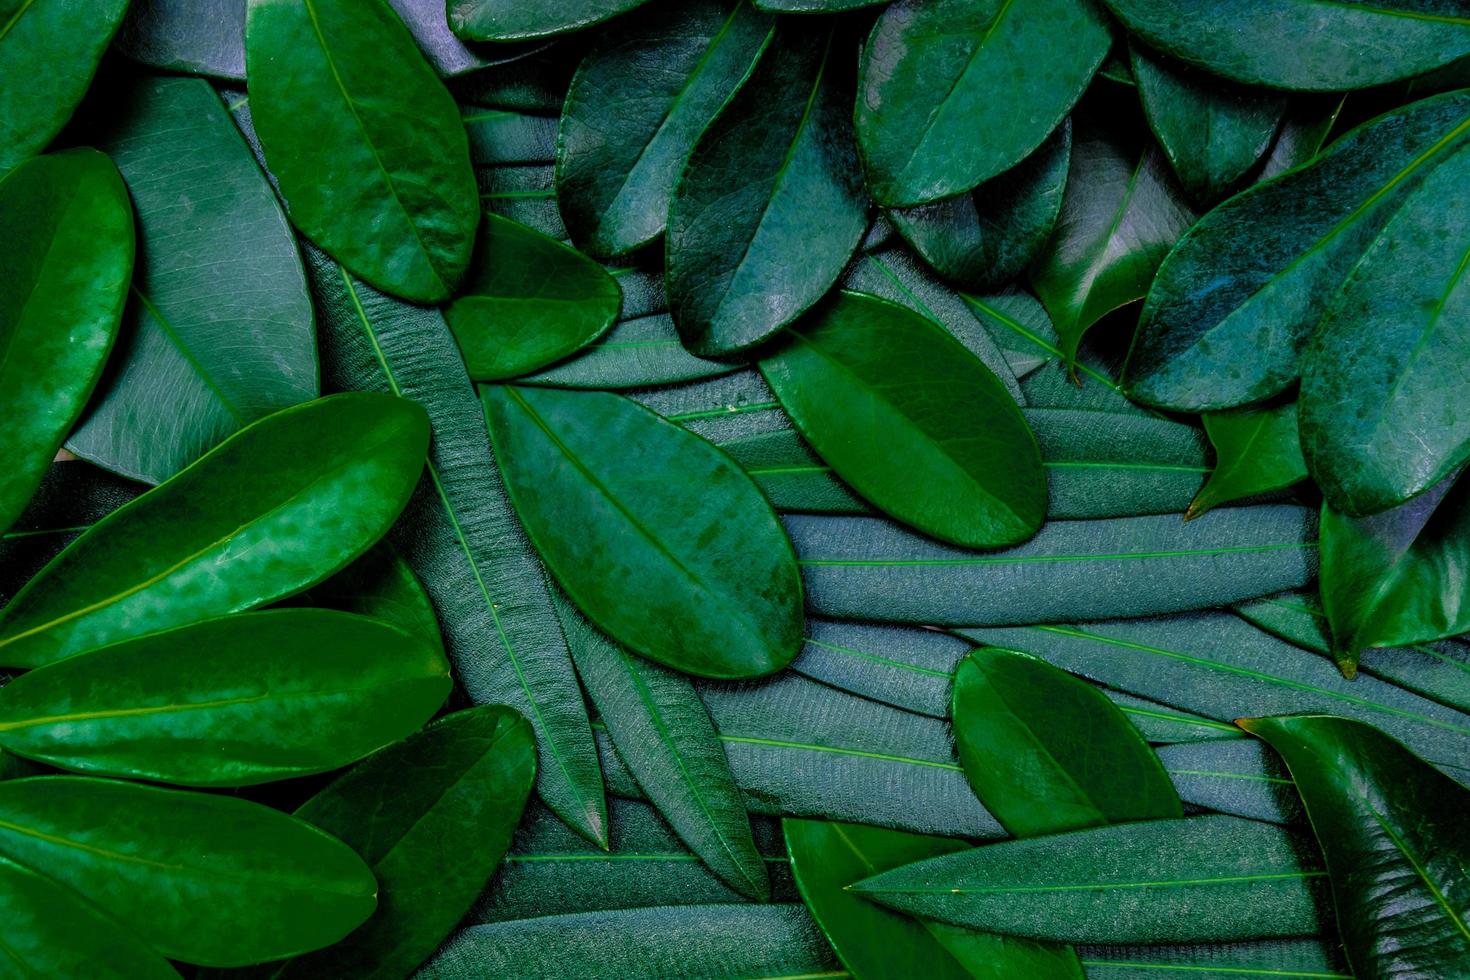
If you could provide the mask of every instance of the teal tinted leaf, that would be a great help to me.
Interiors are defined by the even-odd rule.
[[[744,804],[730,772],[723,747],[696,690],[685,677],[638,658],[600,633],[559,595],[556,604],[578,673],[621,756],[645,793],[688,846],[739,894],[764,901],[770,898],[770,885],[765,863],[754,842]]]
[[[1330,940],[1287,939],[1225,944],[1209,943],[1190,946],[1086,947],[1078,951],[1089,980],[1156,980],[1160,977],[1194,978],[1207,977],[1230,978],[1256,975],[1307,980],[1353,980],[1334,937]]]
[[[307,248],[308,268],[320,317],[324,378],[329,388],[392,392],[413,400],[428,412],[433,434],[427,470],[390,537],[425,585],[437,613],[456,678],[474,703],[508,705],[521,713],[536,730],[539,751],[538,791],[543,800],[588,839],[605,841],[607,826],[601,776],[584,703],[552,603],[546,573],[520,528],[496,471],[482,413],[452,334],[439,311],[398,302],[359,282],[318,250]]]
[[[955,666],[975,646],[967,641],[934,630],[809,618],[801,654],[791,664],[793,670],[821,683],[895,707],[937,718],[949,716],[951,680]]]
[[[649,978],[653,980],[678,980],[690,977],[798,977],[831,975],[836,965],[830,949],[804,908],[798,904],[706,905],[587,912],[474,926],[459,933],[416,975],[425,980],[471,980],[487,976],[516,976],[533,971],[548,980],[571,980],[593,976]]]
[[[313,314],[295,241],[272,190],[213,90],[200,79],[144,78],[125,89],[101,143],[120,169],[137,211],[140,254],[130,302],[113,367],[82,424],[67,443],[73,453],[130,477],[158,484],[239,429],[275,411],[315,398],[319,389]]]
[[[467,40],[504,42],[539,38],[581,29],[608,19],[641,5],[647,0],[447,0],[447,14],[449,25],[455,34]]]
[[[0,5],[0,174],[41,151],[62,129],[86,93],[102,57],[128,8],[127,0],[5,0]]]
[[[922,975],[955,980],[1014,971],[1016,976],[1081,979],[1083,971],[1071,949],[1051,947],[1015,939],[960,930],[944,924],[900,915],[865,901],[845,889],[847,885],[895,867],[966,848],[960,840],[914,835],[860,825],[789,819],[782,822],[794,870],[804,900],[852,977],[893,977]]]
[[[791,548],[773,512],[751,480],[732,460],[702,440],[618,395],[490,385],[481,391],[497,458],[518,515],[543,559],[576,605],[597,625],[628,648],[686,672],[721,678],[761,675],[784,667],[800,646],[801,588]],[[697,518],[686,507],[690,492],[702,501]]]
[[[790,330],[791,344],[761,362],[761,371],[802,433],[821,457],[854,489],[885,512],[939,539],[971,547],[995,547],[1024,541],[1038,529],[1045,515],[1045,483],[1037,441],[1001,381],[933,321],[872,297],[844,292]]]
[[[1054,323],[1067,364],[1075,362],[1079,340],[1105,314],[1144,297],[1165,255],[1194,220],[1194,214],[1160,154],[1149,145],[1140,150],[1121,132],[1080,123],[1076,129],[1065,193],[1054,233],[1030,272],[1031,283]]]
[[[1050,0],[1020,4],[998,0],[943,0],[933,3],[904,0],[883,12],[867,41],[860,70],[856,125],[869,188],[878,203],[891,206],[920,204],[966,191],[1020,163],[1045,140],[1074,105],[1108,52],[1112,40],[1104,17],[1089,0]]]
[[[1003,285],[1019,276],[1040,251],[1050,235],[1058,215],[1067,178],[1071,146],[1071,120],[1064,120],[1061,126],[1035,153],[1013,168],[977,187],[974,191],[919,206],[889,210],[888,215],[893,224],[924,261],[944,278],[968,288],[985,289]]]
[[[376,882],[365,863],[342,842],[284,813],[228,796],[168,790],[112,780],[67,776],[0,781],[0,854],[72,888],[168,958],[209,966],[238,966],[291,955],[334,943],[366,919],[375,907]]]
[[[971,787],[1011,835],[1022,837],[1056,833],[1127,820],[1165,819],[1182,816],[1180,802],[1159,759],[1121,713],[1095,687],[1026,654],[1001,649],[977,650],[959,662],[955,674],[952,715],[958,754]]]
[[[496,380],[538,370],[570,354],[597,338],[615,322],[622,297],[617,283],[604,269],[565,245],[524,226],[492,214],[486,214],[469,275],[444,315],[459,342],[471,379]]]
[[[1314,530],[1309,510],[1283,505],[1224,510],[1185,525],[1169,515],[1108,520],[1049,523],[1028,543],[1002,552],[977,553],[940,545],[875,518],[790,516],[784,520],[799,557],[811,612],[823,616],[932,624],[993,625],[1055,621],[1060,618],[1101,619],[1154,614],[1230,603],[1281,589],[1277,583],[1305,583],[1311,574]]]
[[[867,202],[860,183],[848,107],[849,45],[840,33],[798,21],[783,26],[747,81],[699,139],[678,182],[668,212],[666,275],[670,311],[688,350],[706,357],[727,354],[758,344],[814,305],[840,276],[868,227]]]
[[[81,149],[28,161],[0,182],[0,236],[8,243],[6,271],[0,282],[0,413],[7,421],[0,429],[0,453],[8,462],[0,479],[0,532],[9,527],[25,508],[97,382],[118,331],[134,257],[133,219],[126,191],[113,165],[99,152]]]
[[[0,662],[15,666],[39,666],[104,644],[272,602],[318,583],[367,550],[399,516],[421,472],[429,432],[423,411],[401,399],[355,394],[330,397],[279,412],[241,430],[175,477],[102,520],[71,544],[0,612]]]
[[[1207,481],[1190,504],[1186,517],[1193,518],[1217,506],[1259,494],[1289,487],[1307,478],[1298,429],[1298,407],[1295,401],[1272,406],[1233,411],[1205,413],[1203,423],[1215,451],[1216,464]]]
[[[753,0],[758,9],[781,13],[835,13],[872,5],[882,2],[882,0]]]
[[[1463,417],[1453,392],[1466,381],[1463,365],[1470,359],[1470,338],[1463,326],[1470,311],[1470,254],[1465,241],[1470,228],[1470,152],[1462,150],[1435,167],[1410,191],[1364,253],[1304,353],[1300,399],[1302,444],[1308,467],[1331,507],[1356,516],[1390,508],[1434,485],[1470,458],[1470,418]]]
[[[1067,942],[1198,942],[1315,935],[1323,926],[1325,877],[1311,842],[1273,825],[1228,816],[1208,815],[1190,818],[1122,824],[1036,838],[992,844],[908,865],[858,883],[852,890],[889,908],[1012,935]]]
[[[1280,94],[1250,89],[1213,78],[1136,44],[1130,46],[1131,66],[1148,122],[1176,175],[1193,200],[1205,205],[1217,200],[1238,184],[1269,148],[1286,108],[1286,98]]]
[[[523,53],[513,47],[498,45],[494,50],[518,53],[503,62],[469,74],[455,81],[451,90],[462,104],[519,112],[543,113],[554,117],[559,114],[580,53],[565,46],[532,42],[536,49]]]
[[[1296,97],[1291,102],[1270,149],[1262,161],[1257,180],[1265,180],[1278,176],[1288,170],[1306,163],[1319,153],[1336,123],[1348,99],[1346,94],[1331,94],[1315,97]]]
[[[480,212],[464,129],[456,105],[422,57],[399,16],[382,0],[249,0],[246,42],[252,117],[270,169],[276,179],[293,223],[310,239],[364,279],[393,294],[421,302],[438,302],[450,297],[469,264]]]
[[[1249,0],[1224,6],[1203,0],[1103,0],[1128,29],[1152,45],[1215,74],[1249,84],[1288,89],[1330,91],[1368,87],[1422,73],[1470,53],[1470,19],[1459,4],[1434,0],[1383,0],[1371,4],[1330,0]]]
[[[26,673],[0,689],[0,745],[18,755],[74,771],[207,787],[243,786],[330,770],[354,761],[417,730],[439,708],[450,691],[449,667],[441,652],[426,639],[374,620],[328,610],[290,609],[223,617],[118,643]]]
[[[1232,725],[1123,692],[1105,689],[1103,693],[1118,707],[1149,743],[1162,746],[1221,740],[1242,741],[1239,731]],[[1179,781],[1176,777],[1176,789],[1180,789],[1181,795],[1188,796],[1188,792],[1180,788]]]
[[[780,408],[774,394],[756,369],[744,369],[718,377],[686,384],[630,393],[629,397],[690,431],[718,444],[770,432],[791,430],[790,420]]]
[[[1326,716],[1246,719],[1241,725],[1268,742],[1286,759],[1326,858],[1339,926],[1348,958],[1358,976],[1450,975],[1463,967],[1470,954],[1470,848],[1464,821],[1470,790],[1437,771],[1393,739],[1360,722]]]
[[[661,235],[677,180],[697,139],[750,73],[773,33],[772,20],[755,12],[747,1],[696,0],[675,10],[661,9],[639,13],[604,31],[590,49],[572,81],[562,113],[556,148],[556,198],[573,241],[589,254],[603,258],[624,254]]]
[[[837,477],[830,466],[820,459],[794,429],[781,429],[742,437],[718,444],[734,458],[758,484],[774,507],[783,512],[850,514],[871,513],[869,506]]]
[[[1230,739],[1206,742],[1161,746],[1156,753],[1179,792],[1193,805],[1236,816],[1282,824],[1292,824],[1302,817],[1301,803],[1290,776],[1275,755],[1258,742],[1250,739]]]
[[[1186,411],[1226,408],[1266,399],[1286,389],[1298,375],[1300,353],[1340,289],[1393,214],[1413,198],[1409,193],[1433,167],[1464,145],[1470,126],[1470,94],[1459,92],[1431,98],[1389,112],[1339,138],[1313,162],[1241,193],[1215,208],[1192,227],[1161,266],[1144,308],[1125,372],[1130,395],[1148,404]]]

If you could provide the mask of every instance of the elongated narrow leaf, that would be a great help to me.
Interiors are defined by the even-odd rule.
[[[107,124],[102,145],[117,163],[137,211],[140,250],[138,267],[114,365],[89,413],[67,444],[74,453],[124,475],[152,483],[164,481],[246,424],[319,394],[313,314],[295,241],[270,187],[214,92],[201,79],[145,78],[123,89],[119,108]]]
[[[1327,715],[1251,719],[1241,724],[1280,751],[1296,781],[1328,865],[1339,926],[1349,960],[1358,976],[1446,976],[1462,969],[1470,954],[1470,846],[1464,821],[1470,790],[1427,765],[1401,744],[1368,725]]]
[[[5,0],[0,5],[0,174],[39,152],[60,132],[85,94],[128,5],[127,0]]]
[[[715,377],[738,369],[738,364],[702,358],[687,352],[667,310],[623,318],[608,332],[570,359],[541,372],[516,379],[519,384],[549,385],[555,387],[624,390],[676,384]]]
[[[1463,146],[1470,131],[1470,94],[1459,92],[1426,99],[1384,114],[1340,138],[1310,164],[1236,195],[1198,221],[1163,263],[1143,309],[1125,373],[1130,395],[1148,404],[1187,411],[1227,408],[1267,399],[1286,389],[1299,374],[1300,354],[1343,283],[1394,213],[1415,197],[1409,193],[1428,172]],[[1401,265],[1418,268],[1424,258],[1400,255]]]
[[[1280,583],[1306,583],[1312,571],[1313,530],[1310,512],[1295,506],[1265,506],[1221,511],[1186,525],[1169,516],[1050,523],[1025,545],[1002,552],[978,553],[936,544],[876,518],[788,516],[784,521],[797,551],[811,612],[822,616],[929,624],[995,625],[1044,622],[1063,618],[1096,619],[1148,615],[1224,604],[1277,590]]]
[[[239,799],[84,777],[64,776],[0,781],[0,855],[37,870],[81,894],[171,959],[209,966],[240,966],[326,946],[342,938],[373,912],[377,884],[365,863],[342,842],[286,814]]]
[[[859,81],[856,124],[870,191],[879,203],[891,206],[920,204],[966,191],[1018,164],[1044,141],[1079,98],[1109,49],[1110,35],[1102,13],[1088,0],[1049,0],[1027,3],[951,0],[930,3],[902,0],[879,17],[865,47]]]
[[[872,508],[836,476],[832,468],[819,457],[794,429],[787,428],[763,432],[718,443],[723,450],[731,455],[759,485],[774,507],[783,512],[842,514],[871,514]]]
[[[1353,980],[1336,939],[1296,939],[1270,940],[1242,943],[1208,943],[1186,946],[1085,947],[1078,950],[1089,980],[1155,980],[1160,977],[1209,977],[1265,976],[1309,980]]]
[[[1207,816],[1116,825],[1044,837],[986,845],[902,867],[856,884],[852,891],[888,907],[953,923],[1033,938],[1081,942],[1197,942],[1314,935],[1320,930],[1325,909],[1325,877],[1311,842],[1275,826],[1233,817]]]
[[[26,506],[98,380],[117,333],[134,259],[133,219],[127,193],[114,166],[100,153],[83,148],[27,162],[0,182],[0,235],[7,243],[7,274],[0,278],[0,349],[7,351],[0,370],[0,454],[9,462],[0,478],[0,532],[8,528]]]
[[[1120,691],[1105,689],[1103,693],[1117,706],[1149,743],[1161,746],[1222,740],[1241,741],[1239,730],[1232,725]],[[1189,796],[1188,792],[1181,789],[1181,796]],[[1180,789],[1178,779],[1175,788]]]
[[[1159,758],[1177,788],[1193,805],[1232,815],[1282,824],[1293,824],[1302,817],[1301,803],[1291,779],[1278,758],[1258,742],[1248,739],[1231,739],[1187,744],[1162,746],[1157,750]]]
[[[1081,980],[1083,973],[1072,950],[975,932],[898,914],[865,901],[845,889],[849,884],[892,868],[966,848],[960,840],[922,836],[853,824],[788,819],[782,822],[794,871],[805,902],[852,976],[897,977],[921,974],[954,980],[1014,970],[1016,975]]]
[[[645,793],[688,846],[716,873],[742,895],[764,901],[770,898],[770,885],[765,863],[754,842],[744,804],[731,774],[723,747],[696,690],[686,678],[635,656],[597,631],[564,598],[556,596],[557,608],[579,675],[622,757]]]
[[[1219,505],[1294,485],[1307,477],[1298,431],[1298,413],[1295,401],[1279,405],[1237,411],[1205,413],[1202,421],[1216,453],[1216,465],[1209,478],[1189,506],[1186,517],[1193,518]]]
[[[1332,2],[1328,0],[1250,0],[1222,5],[1203,0],[1103,0],[1128,28],[1151,44],[1211,72],[1250,84],[1287,89],[1330,91],[1366,87],[1420,74],[1470,53],[1470,20],[1456,4],[1428,4],[1415,0],[1384,0],[1370,4]]]
[[[521,713],[535,728],[539,750],[538,792],[549,806],[591,840],[606,841],[607,825],[601,777],[582,696],[551,600],[545,571],[519,527],[496,471],[482,414],[451,333],[440,312],[398,302],[365,286],[316,249],[307,249],[308,269],[321,321],[324,377],[327,387],[395,392],[425,407],[433,433],[427,471],[390,537],[420,577],[437,611],[456,678],[474,703],[508,705]]]
[[[800,641],[801,587],[790,545],[767,502],[737,464],[707,443],[624,398],[612,394],[489,385],[482,394],[498,461],[516,510],[541,556],[578,607],[611,637],[635,651],[687,672],[725,678],[761,675],[782,668],[795,654]],[[690,493],[702,503],[697,521],[692,519],[686,504]]]
[[[809,618],[801,654],[792,662],[791,669],[814,680],[897,708],[938,718],[948,717],[952,674],[956,665],[974,646],[967,641],[932,630],[839,621]]]
[[[585,28],[639,6],[647,0],[447,0],[447,11],[450,27],[458,36],[470,40],[503,42],[539,38]]]
[[[370,619],[327,610],[292,609],[223,617],[115,644],[26,673],[0,690],[0,746],[18,755],[77,771],[200,786],[241,786],[335,769],[414,732],[438,709],[450,691],[449,663],[429,640]]]
[[[0,612],[0,662],[16,666],[39,666],[108,643],[268,603],[314,585],[367,550],[388,529],[403,508],[422,469],[429,428],[422,410],[404,401],[377,395],[352,394],[327,398],[279,412],[245,428],[172,479],[110,515],[76,540]]]
[[[850,48],[842,34],[803,22],[789,22],[780,29],[747,82],[699,139],[677,184],[669,211],[665,261],[670,311],[688,350],[702,356],[724,355],[756,345],[812,307],[840,276],[867,229],[867,202],[862,193],[848,109]]]
[[[397,14],[382,0],[249,0],[246,35],[247,65],[253,122],[293,223],[313,241],[361,277],[384,290],[420,302],[438,302],[450,297],[469,264],[480,212],[464,129],[453,101],[424,60]]]
[[[556,149],[556,198],[573,241],[592,256],[607,257],[625,254],[662,234],[675,184],[697,139],[750,73],[773,32],[771,19],[754,11],[748,0],[696,0],[670,8],[640,12],[602,33],[587,54],[572,81],[561,116]]]

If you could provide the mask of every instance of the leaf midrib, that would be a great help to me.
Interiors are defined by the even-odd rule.
[[[1317,870],[1292,871],[1219,876],[1206,878],[1105,882],[1085,882],[1050,885],[984,886],[958,887],[894,886],[877,889],[865,889],[854,886],[854,890],[878,894],[927,894],[961,896],[971,895],[1044,894],[1128,889],[1190,887],[1239,884],[1268,881],[1303,880],[1324,877],[1328,872]]]
[[[1256,553],[1298,549],[1308,549],[1317,547],[1315,542],[1287,542],[1278,544],[1187,550],[1125,553],[1105,553],[1078,555],[1040,555],[1009,557],[981,557],[940,559],[798,559],[798,565],[820,567],[917,567],[1026,564],[1085,561],[1137,559],[1178,558],[1245,553]]]

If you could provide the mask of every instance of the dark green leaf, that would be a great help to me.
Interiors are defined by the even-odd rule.
[[[750,73],[773,32],[772,20],[755,12],[746,0],[694,0],[638,13],[600,35],[573,78],[562,114],[556,149],[556,196],[573,241],[590,254],[603,257],[625,254],[662,234],[675,184],[697,139]]]
[[[1335,939],[1329,940],[1286,939],[1231,944],[1209,943],[1188,946],[1086,947],[1079,950],[1088,980],[1232,980],[1239,977],[1263,976],[1309,980],[1353,980]]]
[[[662,311],[623,318],[612,329],[573,358],[539,373],[516,379],[518,383],[570,388],[594,388],[618,390],[676,384],[727,374],[738,369],[736,364],[700,358],[687,352],[668,313]],[[624,275],[619,280],[624,283],[631,277]]]
[[[489,213],[484,218],[477,250],[465,282],[444,314],[462,350],[471,379],[498,380],[540,369],[569,355],[599,337],[616,319],[621,301],[619,286],[603,268],[566,246],[525,226]]]
[[[1129,820],[1163,819],[1182,816],[1179,799],[1157,757],[1138,732],[1098,689],[1034,657],[1001,648],[971,652],[956,668],[952,714],[957,751],[972,789],[1010,834],[1021,838]]]
[[[608,19],[638,6],[648,0],[447,0],[447,13],[449,25],[455,34],[467,40],[504,42],[539,38],[581,29]]]
[[[1232,815],[1282,824],[1295,823],[1301,816],[1301,804],[1291,779],[1278,758],[1258,742],[1247,738],[1162,746],[1156,752],[1176,788],[1193,805]]]
[[[448,299],[469,265],[480,213],[465,133],[455,103],[424,60],[397,14],[382,0],[250,0],[246,36],[247,65],[253,122],[294,225],[363,279],[389,292],[422,303]]]
[[[0,781],[0,854],[71,887],[169,958],[209,966],[240,966],[311,950],[337,942],[374,911],[376,882],[365,863],[342,842],[290,816],[253,803],[224,796],[169,790],[89,777],[63,776]]]
[[[1298,375],[1300,354],[1339,290],[1395,212],[1415,197],[1408,193],[1440,162],[1465,145],[1470,127],[1470,93],[1460,92],[1428,99],[1391,111],[1338,139],[1312,163],[1234,196],[1196,223],[1163,263],[1145,304],[1126,371],[1130,394],[1146,403],[1190,412],[1226,408],[1267,399],[1286,389]],[[1418,268],[1422,257],[1401,257],[1404,265]]]
[[[277,413],[243,429],[175,477],[100,521],[74,542],[24,588],[0,614],[0,662],[14,666],[39,666],[104,644],[272,602],[318,583],[368,549],[397,518],[421,473],[429,432],[423,411],[405,401],[381,396],[354,394],[323,399]]]
[[[451,89],[462,104],[519,112],[543,113],[554,117],[560,113],[569,84],[582,51],[575,45],[535,43],[536,49],[457,79]],[[497,44],[495,51],[517,52],[518,48]]]
[[[1103,0],[1128,28],[1152,45],[1207,70],[1244,83],[1287,89],[1330,91],[1367,87],[1425,72],[1470,53],[1470,19],[1459,4],[1408,0],[1377,0],[1373,4],[1329,0],[1242,0],[1224,5],[1210,0]]]
[[[1111,40],[1105,19],[1089,0],[976,1],[964,0],[903,0],[883,12],[867,41],[860,71],[856,124],[869,187],[878,202],[892,207],[919,204],[967,191],[1018,164],[1045,140],[1076,102],[1107,53]]]
[[[121,171],[137,211],[140,251],[126,321],[112,371],[68,447],[76,454],[129,477],[155,483],[166,480],[240,428],[275,411],[315,398],[319,389],[313,314],[295,241],[271,189],[214,92],[201,79],[145,78],[123,89],[119,105],[107,121],[103,144]]]
[[[133,219],[127,193],[115,169],[105,156],[87,148],[30,160],[0,181],[0,238],[6,242],[6,272],[0,279],[0,384],[0,454],[7,462],[0,480],[0,532],[10,527],[41,483],[52,460],[96,385],[118,330],[134,259]]]
[[[867,504],[842,482],[793,429],[783,429],[743,437],[717,444],[737,461],[758,484],[774,507],[783,512],[846,514],[864,514],[872,512]]]
[[[1216,464],[1207,481],[1189,505],[1186,518],[1196,517],[1217,506],[1293,485],[1307,478],[1298,431],[1297,403],[1293,401],[1274,406],[1225,412],[1205,413],[1203,423],[1215,451]]]
[[[305,605],[326,607],[382,620],[410,634],[426,640],[437,649],[443,650],[443,643],[435,612],[426,590],[400,552],[388,539],[384,539],[363,556],[302,596]]]
[[[758,9],[774,12],[799,13],[834,13],[877,4],[884,0],[753,0]]]
[[[814,305],[839,278],[868,226],[867,204],[860,181],[848,107],[851,98],[849,45],[840,33],[794,20],[781,28],[747,82],[700,137],[677,184],[668,213],[666,273],[670,311],[688,350],[708,357],[728,354],[760,343]]]
[[[992,547],[1018,543],[1034,535],[1045,514],[1045,483],[1037,441],[999,379],[934,322],[872,297],[845,292],[791,329],[792,344],[761,362],[762,373],[806,439],[846,482],[885,512],[939,539],[969,547]]]
[[[800,642],[801,588],[792,551],[773,512],[754,484],[734,462],[707,443],[615,394],[489,385],[481,390],[497,458],[518,515],[536,548],[579,609],[617,641],[640,653],[689,673],[724,678],[760,675],[781,669],[795,654]],[[687,508],[690,493],[701,502],[697,515]]]
[[[416,731],[440,707],[450,690],[449,664],[430,641],[375,620],[327,610],[291,609],[227,616],[118,643],[23,674],[0,690],[0,746],[18,755],[74,771],[207,787],[243,786],[336,769]]]
[[[1470,955],[1470,845],[1465,823],[1470,790],[1430,767],[1401,744],[1363,723],[1327,716],[1249,719],[1241,724],[1281,752],[1296,781],[1328,865],[1339,926],[1349,960],[1358,976],[1449,976],[1462,970]]]
[[[898,910],[1007,934],[1065,942],[1198,942],[1315,935],[1322,927],[1324,874],[1309,842],[1273,825],[1228,816],[1209,815],[1183,819],[1121,824],[1068,833],[987,845],[909,865],[866,880],[852,887],[862,896]]]

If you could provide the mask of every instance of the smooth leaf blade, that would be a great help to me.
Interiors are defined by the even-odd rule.
[[[1294,485],[1308,477],[1299,438],[1297,402],[1238,411],[1205,413],[1203,424],[1216,453],[1216,464],[1208,479],[1191,502],[1185,519],[1192,519],[1219,505]]]
[[[447,0],[447,13],[449,24],[454,33],[467,40],[500,42],[535,39],[585,28],[637,7],[647,0]]]

